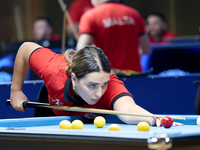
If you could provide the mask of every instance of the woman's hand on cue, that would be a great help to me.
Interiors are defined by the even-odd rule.
[[[156,117],[155,115],[151,118],[150,123],[150,125],[153,126],[161,127],[162,125],[161,120],[163,119],[158,117]],[[183,126],[184,124],[176,122],[173,122],[173,126]]]
[[[11,91],[10,100],[10,102],[12,106],[15,110],[21,111],[25,111],[25,108],[23,106],[23,102],[28,101],[27,97],[25,95],[22,91]]]
[[[153,116],[150,121],[150,125],[153,126],[161,127],[161,118],[159,118],[154,115]]]

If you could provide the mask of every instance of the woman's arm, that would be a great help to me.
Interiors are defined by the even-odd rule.
[[[85,33],[83,34],[81,34],[78,39],[77,43],[76,50],[80,50],[81,49],[87,45],[92,45],[94,40],[93,36],[89,34]]]
[[[17,110],[22,111],[24,111],[22,104],[24,101],[28,101],[27,97],[26,97],[22,91],[23,84],[27,73],[29,68],[29,58],[32,52],[36,49],[42,46],[39,45],[31,42],[24,42],[19,49],[15,59],[15,63],[14,67],[12,83],[11,88],[10,98],[12,107]]]
[[[132,116],[118,115],[119,119],[128,124],[137,124],[142,121],[146,121],[147,122],[151,125],[157,125],[155,126],[160,127],[161,125],[161,119],[163,118],[158,118],[151,113],[139,106],[135,103],[132,97],[128,96],[124,96],[120,98],[114,103],[113,109],[117,111],[130,112],[136,114],[151,115],[154,117],[140,117]],[[184,125],[182,123],[174,122],[173,121],[173,126],[180,126]]]
[[[135,103],[132,97],[128,96],[124,96],[120,98],[114,103],[113,109],[114,107],[114,110],[118,111],[129,112],[136,114],[141,114],[154,115],[152,114],[146,110],[139,106]],[[119,119],[128,124],[137,124],[142,121],[145,121],[152,125],[156,125],[155,124],[158,126],[161,126],[161,124],[159,120],[155,123],[155,120],[158,118],[146,117],[140,117],[132,116],[118,115]]]
[[[140,55],[146,54],[150,54],[150,44],[147,34],[145,34],[139,37],[140,48],[139,50],[140,52],[139,51]]]

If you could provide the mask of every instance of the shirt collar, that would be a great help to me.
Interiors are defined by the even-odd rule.
[[[107,1],[100,4],[109,3],[118,3],[120,2],[112,1]]]

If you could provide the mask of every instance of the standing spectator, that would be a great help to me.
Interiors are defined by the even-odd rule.
[[[167,25],[165,17],[160,13],[154,12],[156,13],[151,13],[147,16],[146,23],[147,21],[146,29],[149,35],[149,39],[151,43],[155,43],[164,42],[168,39],[171,39],[176,37],[176,34],[171,31],[167,30]]]
[[[96,7],[83,14],[80,21],[79,28],[79,37],[77,45],[77,50],[81,49],[86,45],[94,44],[104,50],[104,52],[108,58],[111,64],[111,69],[129,70],[133,70],[141,73],[140,57],[139,52],[139,43],[142,49],[142,54],[149,54],[149,44],[148,37],[145,33],[145,25],[143,19],[137,10],[122,4],[117,0],[91,0],[92,4]]]
[[[79,26],[79,22],[81,17],[83,13],[92,8],[93,8],[93,5],[91,4],[91,0],[75,0],[70,4],[69,9],[69,14],[74,25],[78,33]],[[72,29],[70,27],[68,23],[67,24],[67,32],[69,37],[73,37]]]

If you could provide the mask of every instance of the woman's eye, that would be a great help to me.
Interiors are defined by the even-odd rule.
[[[90,84],[89,87],[91,88],[95,88],[97,86],[93,84]]]
[[[105,83],[104,85],[103,83],[103,87],[106,87],[108,83]]]

